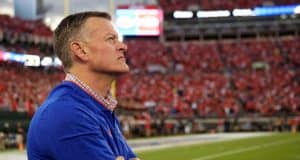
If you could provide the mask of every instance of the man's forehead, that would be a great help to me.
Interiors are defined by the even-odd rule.
[[[117,35],[117,32],[114,26],[110,20],[104,18],[98,17],[90,17],[85,24],[86,29],[88,29],[90,33],[101,32],[101,33],[106,35],[107,34],[113,34]]]

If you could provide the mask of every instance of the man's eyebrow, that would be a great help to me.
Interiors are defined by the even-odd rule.
[[[104,36],[113,36],[114,38],[118,38],[118,35],[113,33],[108,33]]]

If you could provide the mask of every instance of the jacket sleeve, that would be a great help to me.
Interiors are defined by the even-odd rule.
[[[120,141],[122,141],[124,145],[124,149],[126,150],[126,153],[129,158],[129,160],[133,160],[137,159],[138,160],[137,156],[136,155],[126,141],[124,136],[123,135],[122,131],[121,130],[121,126],[119,120],[116,119],[116,126],[118,129],[120,136],[122,140]]]

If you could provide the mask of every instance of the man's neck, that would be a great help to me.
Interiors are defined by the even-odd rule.
[[[97,94],[101,95],[102,97],[106,97],[108,94],[111,87],[111,83],[113,82],[114,78],[114,77],[104,74],[97,74],[89,72],[83,71],[73,70],[71,70],[68,72],[74,75],[81,81],[87,85],[92,89],[97,92]]]

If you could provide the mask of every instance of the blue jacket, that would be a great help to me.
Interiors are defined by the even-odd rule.
[[[136,156],[126,142],[120,130],[120,125],[115,114],[106,108],[74,83],[65,81],[57,86],[49,95],[47,99],[38,110],[35,114],[30,124],[28,135],[27,150],[28,160],[114,160],[119,156],[123,156],[125,160],[136,157]]]

